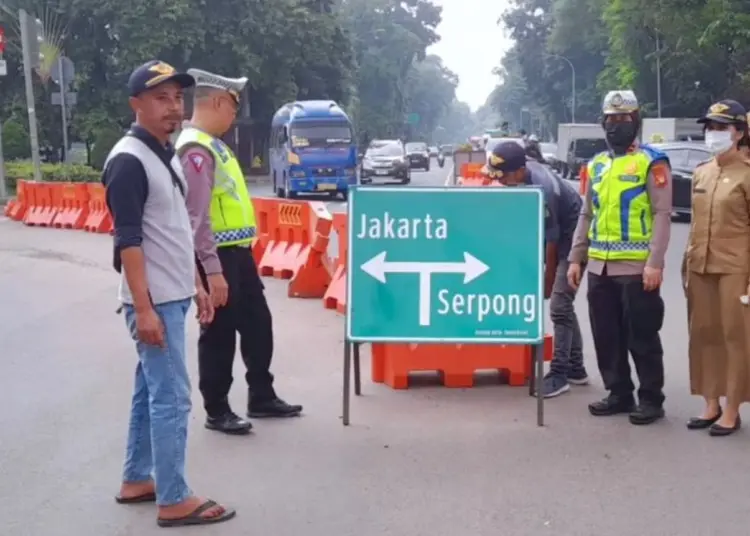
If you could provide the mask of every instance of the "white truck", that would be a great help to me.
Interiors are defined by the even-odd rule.
[[[702,141],[704,138],[702,125],[697,123],[697,118],[644,118],[641,133],[641,141],[644,143],[657,143],[675,141]]]
[[[552,163],[553,168],[566,178],[574,180],[578,178],[579,169],[582,164],[586,162],[596,154],[607,149],[605,135],[601,125],[593,123],[577,123],[575,124],[559,124],[558,129],[556,161]]]

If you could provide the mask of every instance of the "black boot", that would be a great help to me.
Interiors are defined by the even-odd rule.
[[[276,418],[295,417],[300,415],[303,409],[303,405],[292,405],[277,397],[263,399],[251,398],[248,407],[248,416],[252,418]]]
[[[651,403],[641,402],[635,410],[630,413],[629,418],[631,424],[638,425],[646,425],[651,424],[664,417],[665,413],[662,406]]]
[[[635,408],[634,400],[632,396],[624,396],[610,395],[599,401],[589,404],[588,409],[592,416],[609,416],[632,412]]]
[[[252,429],[252,425],[250,421],[241,418],[230,410],[222,414],[213,416],[208,416],[205,423],[205,428],[231,435],[244,435],[249,433]]]

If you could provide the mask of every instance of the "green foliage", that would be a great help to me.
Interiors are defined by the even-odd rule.
[[[504,58],[497,72],[502,80],[487,103],[516,126],[520,120],[509,113],[520,105],[528,106],[543,125],[554,132],[557,122],[570,121],[571,68],[560,56],[570,61],[575,68],[577,91],[576,121],[581,122],[596,122],[602,97],[609,90],[627,88],[635,91],[647,116],[657,111],[657,58],[661,66],[662,113],[663,117],[697,117],[715,100],[732,97],[750,105],[750,0],[660,0],[656,2],[644,0],[514,0],[502,21],[517,44]]]
[[[123,135],[123,131],[105,127],[96,132],[95,141],[91,150],[90,157],[91,165],[94,169],[101,170],[103,169],[107,157],[112,148]]]
[[[197,67],[229,76],[248,76],[249,117],[261,130],[268,129],[273,112],[286,102],[297,99],[333,99],[349,110],[363,137],[409,136],[430,140],[455,99],[456,76],[445,69],[438,58],[426,58],[426,49],[438,40],[436,31],[442,13],[432,0],[163,0],[5,0],[9,9],[0,10],[0,23],[7,29],[9,76],[0,78],[0,118],[27,117],[15,14],[20,7],[43,20],[47,33],[45,73],[56,50],[61,50],[75,62],[77,105],[72,109],[71,140],[84,142],[95,152],[89,156],[94,165],[101,166],[111,135],[102,143],[102,129],[121,131],[133,120],[126,93],[127,77],[134,67],[151,58],[159,58],[181,69]],[[34,75],[40,145],[54,149],[61,144],[60,108],[50,104],[51,93],[60,89],[46,78]],[[407,130],[404,117],[417,112],[421,120],[412,131]]]
[[[58,164],[50,164],[46,163],[41,165],[42,180],[46,182],[98,182],[101,178],[100,172],[88,166],[82,165]],[[15,191],[16,183],[19,180],[33,180],[33,164],[29,161],[13,161],[6,163],[6,180],[11,191]]]
[[[30,157],[30,146],[27,132],[22,123],[16,120],[11,119],[2,124],[2,131],[3,155],[6,160],[16,160]]]

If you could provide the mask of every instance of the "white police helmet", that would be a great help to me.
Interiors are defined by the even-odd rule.
[[[634,113],[639,111],[639,103],[633,91],[629,90],[618,90],[608,92],[604,98],[602,106],[602,113],[605,115]]]

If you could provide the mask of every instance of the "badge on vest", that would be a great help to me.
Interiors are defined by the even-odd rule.
[[[214,139],[211,143],[212,148],[213,148],[224,164],[228,161],[230,157],[223,143],[219,139]]]
[[[640,179],[638,175],[634,175],[624,174],[619,176],[619,180],[623,182],[628,182],[635,183],[639,182]]]

